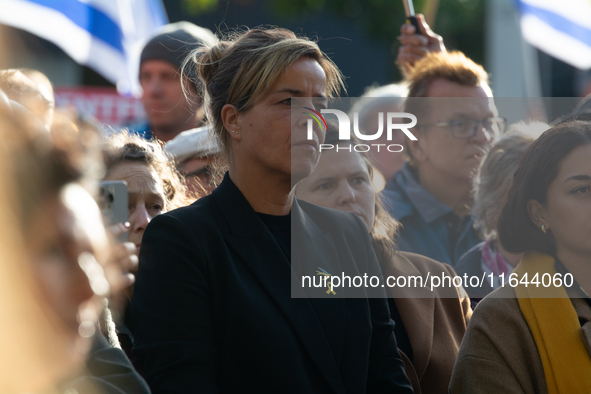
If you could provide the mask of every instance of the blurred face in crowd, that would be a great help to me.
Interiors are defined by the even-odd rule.
[[[184,95],[178,70],[173,64],[162,60],[148,60],[141,63],[139,78],[143,90],[142,101],[151,126],[154,130],[173,131],[169,139],[173,138],[178,132],[195,127],[196,112],[200,102],[195,94],[189,94],[188,98]],[[194,87],[187,83],[187,93],[194,93]]]
[[[492,135],[483,130],[482,124],[479,124],[474,135],[466,139],[459,139],[453,135],[451,126],[427,126],[418,128],[419,132],[417,136],[418,140],[409,144],[413,158],[417,161],[420,173],[430,172],[431,178],[451,179],[469,182],[474,172],[477,168],[485,152],[490,146]],[[429,99],[429,110],[418,119],[418,125],[432,125],[436,123],[460,120],[483,120],[497,116],[496,109],[492,101],[492,92],[487,85],[474,87],[464,86],[442,79],[438,79],[431,83],[427,91],[427,97],[440,99]]]
[[[557,255],[564,263],[572,260],[566,256],[586,256],[588,262],[591,257],[591,145],[584,145],[576,148],[562,160],[556,177],[550,185],[547,192],[547,202],[543,205],[534,200],[528,201],[528,209],[533,222],[539,229],[543,223],[555,240]],[[585,272],[589,275],[589,267]]]
[[[131,162],[122,162],[114,167],[106,176],[104,180],[117,181],[126,181],[128,186],[129,206],[128,220],[130,224],[128,240],[136,245],[139,250],[146,227],[154,217],[166,211],[166,199],[163,184],[161,178],[155,170],[146,164]]]
[[[48,131],[51,128],[54,109],[54,100],[52,92],[48,91],[47,87],[40,84],[36,81],[27,76],[23,72],[16,70],[6,70],[7,72],[3,77],[8,84],[12,86],[11,90],[7,92],[9,98],[24,106],[28,110],[32,112],[41,122]]]
[[[240,143],[232,152],[233,158],[243,162],[238,165],[248,165],[261,170],[261,174],[273,173],[292,178],[294,183],[311,173],[319,157],[319,145],[324,139],[324,132],[318,128],[314,129],[314,139],[311,141],[306,139],[308,115],[292,116],[291,97],[318,97],[321,102],[326,94],[326,75],[319,63],[307,57],[302,57],[291,65],[275,82],[270,88],[248,111],[238,113],[237,125],[240,133]],[[226,125],[228,132],[232,133],[231,125]],[[314,106],[312,102],[308,106]]]
[[[44,116],[41,116],[40,119],[48,128],[51,126],[53,119],[53,115],[55,108],[55,98],[52,85],[50,80],[42,73],[36,70],[26,70],[24,74],[33,81],[35,82],[46,106],[46,110]]]
[[[390,180],[396,172],[402,168],[406,160],[402,152],[391,152],[386,149],[387,145],[395,144],[404,145],[405,134],[400,130],[397,129],[392,131],[392,139],[388,141],[386,132],[382,133],[381,137],[374,141],[371,141],[372,144],[385,144],[379,150],[375,149],[370,150],[369,155],[372,165],[383,175],[386,182]],[[386,130],[387,120],[386,116],[388,112],[402,112],[402,109],[398,107],[384,107],[378,109],[368,116],[365,126],[367,134],[373,134],[379,129],[379,114],[381,111],[384,130]],[[393,118],[392,123],[405,123],[406,120]]]
[[[193,158],[186,161],[179,166],[178,170],[185,178],[185,184],[190,194],[201,197],[201,196],[208,195],[214,190],[214,186],[211,182],[211,169],[210,167],[214,160],[213,158],[209,157],[203,158]]]
[[[53,102],[49,101],[42,93],[35,93],[23,98],[21,103],[28,109],[36,115],[36,116],[46,128],[48,131],[51,127],[54,115],[54,106]]]
[[[71,184],[64,187],[59,195],[49,198],[39,207],[25,233],[28,239],[27,252],[43,298],[55,313],[61,330],[70,341],[72,353],[84,358],[89,346],[89,339],[94,333],[94,329],[101,307],[100,299],[109,293],[109,284],[104,274],[103,266],[96,261],[106,264],[109,245],[99,209],[92,197],[79,185]]]
[[[310,176],[302,180],[296,188],[296,197],[314,204],[325,207],[353,213],[359,216],[370,232],[373,227],[375,216],[375,194],[368,169],[368,164],[361,154],[342,150],[331,149],[323,151],[317,166]]]

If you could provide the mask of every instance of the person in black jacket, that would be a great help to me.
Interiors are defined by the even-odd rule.
[[[307,116],[292,116],[291,97],[302,97],[311,107],[313,96],[321,102],[338,93],[342,85],[341,73],[314,43],[283,29],[255,29],[191,55],[188,64],[195,67],[207,90],[205,98],[213,131],[226,154],[229,169],[218,188],[193,204],[155,217],[146,230],[140,252],[140,266],[131,305],[131,315],[135,338],[134,349],[153,393],[250,393],[254,392],[311,393],[352,393],[413,392],[398,352],[385,294],[380,288],[375,298],[350,298],[348,289],[338,289],[335,296],[324,289],[310,289],[301,285],[301,276],[314,275],[319,268],[331,273],[381,275],[367,230],[357,217],[295,200],[292,192],[296,183],[311,173],[319,157],[319,144],[324,140],[324,130],[315,127],[312,140],[306,139]]]

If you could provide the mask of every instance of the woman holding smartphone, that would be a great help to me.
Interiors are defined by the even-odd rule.
[[[206,89],[205,99],[213,132],[226,153],[229,168],[221,184],[212,194],[189,206],[155,217],[147,228],[140,253],[140,265],[131,306],[135,337],[133,352],[139,358],[153,392],[203,392],[228,393],[275,392],[290,393],[335,392],[339,393],[412,392],[398,350],[385,298],[359,299],[305,299],[304,289],[292,286],[293,268],[311,249],[317,252],[315,259],[330,268],[331,264],[356,264],[360,272],[380,272],[367,231],[360,219],[293,200],[293,188],[297,182],[311,173],[319,157],[318,147],[325,137],[322,129],[314,129],[313,141],[306,138],[306,116],[292,116],[291,97],[314,98],[323,101],[338,93],[342,85],[341,73],[314,43],[283,29],[254,29],[194,54],[191,60]],[[291,245],[291,220],[301,229],[305,243]],[[329,238],[335,247],[325,248]],[[292,289],[301,297],[292,298]]]

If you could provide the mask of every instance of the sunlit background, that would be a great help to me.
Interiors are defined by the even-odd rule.
[[[74,104],[81,112],[90,114],[107,123],[119,125],[132,123],[144,116],[139,102],[131,96],[139,94],[137,83],[137,57],[145,38],[162,23],[186,20],[221,33],[243,26],[277,25],[317,39],[321,48],[336,62],[347,78],[347,95],[360,97],[367,87],[400,81],[401,75],[395,63],[400,26],[405,18],[401,0],[87,0],[0,0],[2,36],[9,55],[0,59],[1,68],[24,67],[38,69],[47,75],[55,85],[58,105]],[[447,48],[461,50],[478,63],[483,64],[491,76],[493,90],[496,97],[580,97],[591,93],[591,0],[415,0],[415,11],[424,13],[433,30],[444,37]],[[63,18],[56,9],[83,26],[97,40],[111,40],[113,33],[105,30],[110,25],[94,15],[106,15],[122,36],[123,63],[105,60],[108,56],[95,46],[85,48],[79,36],[70,33]],[[50,8],[53,12],[41,15],[35,21],[27,6]]]

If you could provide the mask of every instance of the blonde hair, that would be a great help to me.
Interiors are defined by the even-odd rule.
[[[231,34],[214,45],[201,47],[192,52],[184,61],[181,74],[187,75],[186,67],[195,67],[196,73],[205,88],[203,93],[207,119],[211,126],[211,130],[228,162],[231,161],[228,137],[221,118],[221,112],[224,105],[232,103],[240,112],[249,110],[259,97],[268,91],[282,73],[300,58],[307,57],[316,60],[325,72],[327,81],[327,96],[332,97],[337,95],[344,86],[343,77],[336,65],[321,51],[316,43],[304,37],[299,37],[289,30],[278,28],[256,28],[251,30]]]

